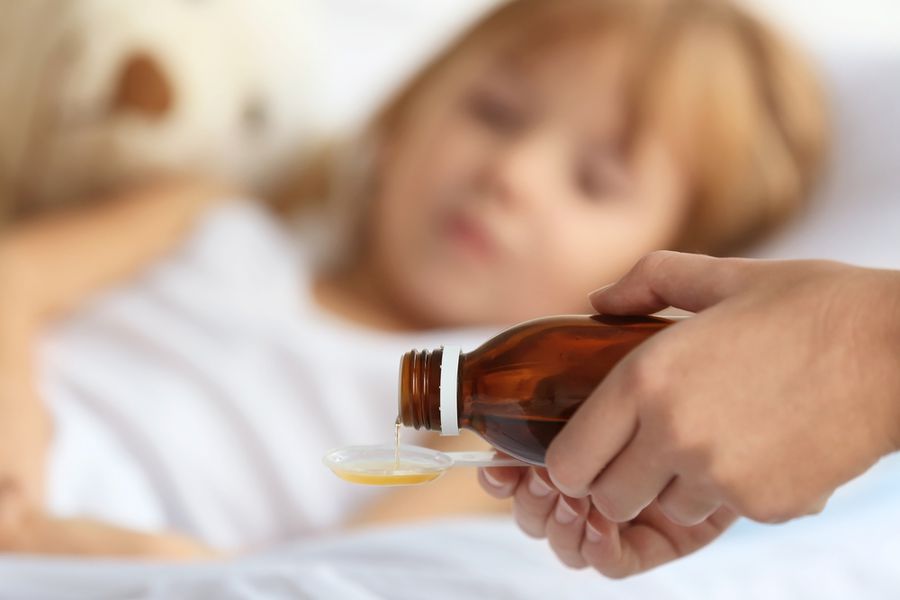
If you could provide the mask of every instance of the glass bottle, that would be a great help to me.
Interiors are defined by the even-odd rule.
[[[673,322],[665,318],[571,315],[536,319],[511,327],[486,342],[472,352],[462,353],[458,347],[446,347],[431,351],[410,351],[401,358],[399,390],[399,421],[404,426],[441,432],[442,435],[457,435],[461,428],[473,430],[496,448],[516,458],[535,465],[543,465],[547,447],[571,416],[618,362],[637,345]]]

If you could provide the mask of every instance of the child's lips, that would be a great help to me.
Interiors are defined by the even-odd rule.
[[[448,220],[446,228],[448,236],[454,244],[459,246],[466,252],[481,260],[486,261],[496,256],[498,250],[497,245],[485,227],[475,220],[464,215],[457,214],[452,216]]]

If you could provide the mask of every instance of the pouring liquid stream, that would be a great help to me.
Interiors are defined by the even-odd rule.
[[[395,422],[394,447],[394,469],[395,471],[399,470],[400,466],[400,441],[401,423],[399,415]]]

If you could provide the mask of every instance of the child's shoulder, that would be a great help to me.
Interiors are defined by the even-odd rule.
[[[236,197],[225,199],[212,209],[199,222],[186,247],[198,250],[209,248],[219,254],[237,246],[245,247],[244,254],[265,250],[280,250],[286,245],[291,245],[290,235],[287,226],[258,199]]]
[[[177,262],[186,263],[213,276],[220,276],[226,279],[235,279],[244,284],[264,283],[274,277],[282,277],[289,273],[296,277],[300,261],[300,250],[298,242],[290,227],[274,214],[259,200],[244,198],[226,199],[201,219],[175,258]]]

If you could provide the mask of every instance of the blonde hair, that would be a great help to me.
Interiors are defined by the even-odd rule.
[[[549,45],[586,35],[623,34],[632,56],[628,104],[632,107],[627,144],[648,127],[661,129],[689,173],[691,210],[675,249],[718,254],[733,252],[779,225],[804,204],[819,174],[828,141],[826,105],[813,70],[800,53],[764,22],[729,0],[510,0],[491,12],[422,70],[373,117],[361,148],[376,148],[411,122],[462,73],[490,51],[524,56],[541,52]],[[361,176],[358,144],[349,171],[324,160],[302,171],[298,181],[304,195],[330,196],[339,203],[359,201],[360,186],[334,190],[334,180],[372,183],[373,173]],[[371,161],[361,161],[373,170]]]

